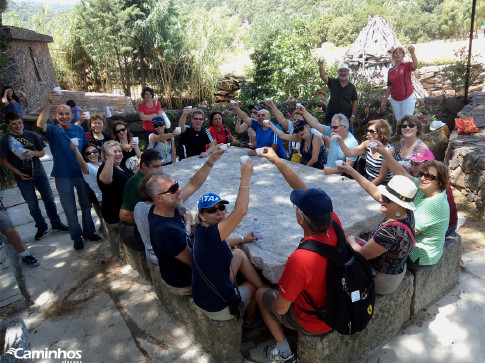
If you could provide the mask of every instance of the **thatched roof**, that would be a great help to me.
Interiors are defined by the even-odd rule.
[[[394,30],[391,24],[377,15],[373,17],[370,17],[366,26],[362,29],[357,38],[345,54],[344,57],[345,62],[352,64],[373,64],[390,63],[391,50],[396,46],[401,44],[397,38]]]

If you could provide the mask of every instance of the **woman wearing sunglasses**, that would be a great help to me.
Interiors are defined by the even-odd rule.
[[[381,295],[393,293],[398,287],[405,275],[407,269],[406,264],[408,256],[415,243],[415,216],[413,212],[416,208],[413,202],[417,189],[413,182],[404,176],[396,175],[385,185],[377,186],[361,175],[345,162],[340,169],[353,177],[368,194],[381,204],[380,211],[384,213],[385,217],[373,231],[368,242],[353,236],[347,236],[347,242],[364,257],[368,260],[375,272],[374,279],[376,293]],[[392,159],[386,149],[382,147],[382,152],[387,154]]]
[[[416,206],[415,216],[416,224],[415,228],[416,238],[416,245],[410,253],[408,261],[408,267],[415,268],[424,268],[436,264],[439,260],[442,254],[445,240],[445,235],[449,225],[450,213],[450,209],[447,197],[446,191],[449,179],[447,166],[441,162],[433,160],[423,162],[417,177],[413,177],[395,160],[384,154],[384,148],[380,145],[376,150],[382,155],[395,175],[403,175],[414,181],[414,182],[419,189],[416,195],[414,202]]]
[[[407,161],[410,155],[414,153],[419,150],[425,149],[429,149],[427,145],[423,141],[419,139],[422,129],[421,123],[417,117],[407,115],[400,120],[397,125],[397,132],[401,137],[400,145],[401,147],[395,158],[398,161]]]
[[[162,155],[163,165],[175,163],[176,159],[176,150],[175,146],[174,137],[181,134],[176,130],[171,133],[167,132],[165,121],[162,116],[155,116],[152,121],[154,132],[149,134],[149,143],[147,149],[153,149],[157,151]]]
[[[246,166],[241,164],[241,180],[238,194],[233,211],[226,218],[226,210],[225,205],[229,203],[213,193],[207,193],[199,199],[198,205],[200,225],[196,226],[192,251],[192,294],[195,303],[210,319],[224,321],[234,318],[229,308],[241,299],[247,307],[245,317],[245,325],[249,327],[255,324],[255,314],[257,307],[254,294],[257,289],[264,286],[262,281],[246,255],[242,250],[238,249],[231,250],[231,246],[256,240],[252,233],[240,238],[229,238],[247,213],[249,201],[249,189],[253,166],[251,160],[247,160]],[[238,272],[246,280],[238,286],[236,279]]]
[[[367,128],[367,139],[355,148],[349,149],[342,138],[338,135],[338,142],[342,150],[347,157],[353,157],[366,154],[366,164],[365,168],[366,174],[366,178],[375,185],[386,184],[390,181],[393,175],[388,166],[384,163],[381,155],[376,151],[371,149],[370,144],[374,141],[378,141],[382,143],[386,149],[386,150],[393,158],[395,153],[394,148],[389,143],[391,132],[391,128],[386,120],[382,119],[378,119],[369,122]]]
[[[141,152],[138,143],[134,140],[130,132],[127,127],[127,124],[122,121],[118,120],[113,122],[112,127],[112,134],[113,140],[118,142],[121,147],[123,155],[121,162],[121,164],[125,165],[128,159],[135,156],[140,160]]]
[[[301,164],[319,169],[323,169],[323,167],[327,162],[327,151],[321,136],[313,133],[311,127],[303,120],[298,120],[293,126],[293,135],[287,134],[276,127],[270,122],[269,127],[282,139],[287,141],[300,143],[300,147],[299,151],[302,156],[300,160]]]
[[[99,159],[99,153],[97,148],[95,145],[89,144],[85,145],[82,150],[82,153],[79,152],[78,147],[71,142],[70,145],[75,153],[76,159],[80,166],[84,180],[89,187],[90,188],[89,199],[93,206],[98,217],[101,221],[101,215],[100,206],[102,202],[102,194],[97,183],[97,174],[100,166]]]

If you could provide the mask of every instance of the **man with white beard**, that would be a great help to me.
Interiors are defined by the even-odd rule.
[[[328,85],[330,92],[330,98],[325,116],[325,121],[327,125],[331,123],[332,118],[334,114],[342,113],[348,118],[350,126],[349,128],[349,132],[354,133],[354,129],[353,125],[355,120],[358,104],[356,88],[348,79],[349,73],[349,69],[348,65],[344,63],[339,65],[338,74],[338,78],[329,78],[326,74],[323,65],[323,59],[318,61],[320,75],[321,79]]]

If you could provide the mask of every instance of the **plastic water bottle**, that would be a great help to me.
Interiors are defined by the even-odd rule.
[[[253,224],[253,236],[259,238],[255,241],[254,242],[259,244],[260,243],[262,242],[262,237],[263,237],[262,233],[262,229],[260,223],[258,219],[258,217],[254,217]]]

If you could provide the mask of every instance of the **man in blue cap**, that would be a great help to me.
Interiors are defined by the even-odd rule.
[[[277,343],[276,347],[266,347],[264,353],[266,362],[297,362],[296,355],[292,352],[284,333],[283,326],[307,335],[323,335],[332,329],[314,315],[307,313],[314,310],[308,303],[306,297],[310,297],[311,301],[317,306],[323,306],[327,304],[326,274],[327,270],[327,259],[319,254],[303,249],[298,249],[289,256],[282,275],[278,283],[278,291],[265,287],[257,289],[256,296],[262,317]],[[337,235],[332,225],[332,219],[342,226],[338,217],[334,212],[331,199],[323,190],[312,188],[308,189],[306,185],[290,167],[276,155],[272,148],[265,148],[263,156],[274,164],[285,178],[289,185],[294,189],[290,195],[290,199],[296,208],[296,222],[302,227],[304,235],[303,242],[309,239],[333,246],[337,246]]]

